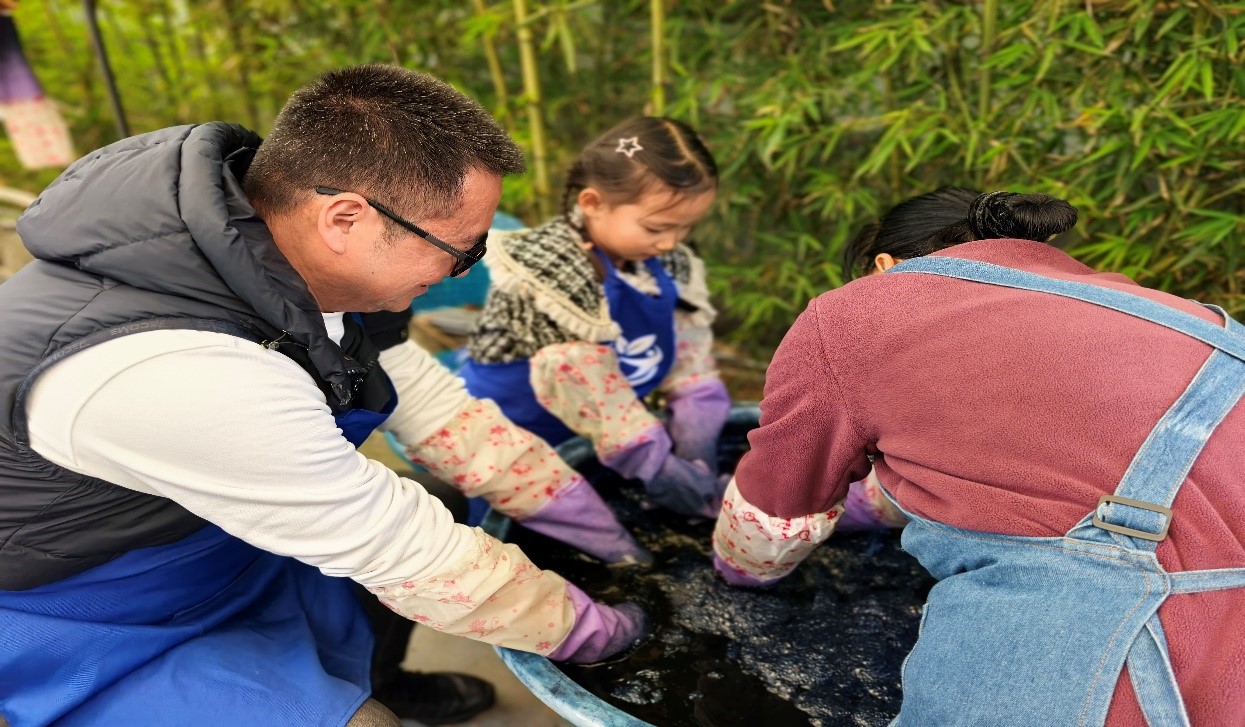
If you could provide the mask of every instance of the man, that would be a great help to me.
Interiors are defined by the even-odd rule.
[[[504,175],[522,171],[521,152],[482,108],[439,80],[399,68],[371,65],[329,72],[291,96],[265,142],[241,127],[220,123],[172,128],[124,140],[79,159],[19,219],[19,233],[37,260],[0,287],[0,709],[14,726],[125,724],[393,725],[398,717],[368,696],[372,634],[350,580],[402,617],[454,634],[579,662],[596,661],[626,648],[643,632],[644,615],[633,605],[604,607],[511,547],[458,524],[422,487],[357,454],[354,447],[382,423],[437,475],[539,530],[611,562],[644,556],[586,483],[535,437],[507,422],[492,403],[470,399],[458,383],[411,343],[373,341],[354,312],[401,311],[430,285],[478,260]],[[465,719],[492,703],[491,688],[461,675],[390,674],[375,695],[410,717],[433,723]]]

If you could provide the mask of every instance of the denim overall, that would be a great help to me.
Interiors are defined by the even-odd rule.
[[[1190,724],[1177,686],[1158,610],[1169,595],[1245,587],[1245,567],[1169,573],[1158,562],[1154,551],[1171,526],[1171,504],[1209,437],[1245,391],[1245,328],[1222,312],[1224,328],[1141,297],[1093,285],[1059,280],[989,264],[947,257],[925,257],[898,264],[888,274],[923,273],[1075,298],[1157,323],[1204,342],[1215,348],[1193,381],[1154,427],[1116,488],[1063,537],[1019,537],[958,529],[905,512],[910,519],[901,542],[940,582],[931,590],[922,619],[920,636],[903,669],[904,701],[895,725],[1103,725],[1117,683],[1125,664],[1145,718],[1152,727]]]
[[[351,580],[326,576],[315,567],[255,547],[210,524],[195,533],[171,544],[138,549],[79,574],[26,591],[0,592],[0,715],[13,727],[125,725],[176,725],[180,727],[344,725],[369,695],[373,635]],[[358,389],[372,389],[370,396],[356,396],[356,407],[334,416],[343,436],[357,446],[392,413],[397,402],[392,383],[379,367],[373,367]]]

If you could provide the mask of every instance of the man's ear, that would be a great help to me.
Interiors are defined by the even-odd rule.
[[[356,242],[367,234],[365,222],[369,205],[358,194],[344,193],[327,199],[318,212],[317,226],[324,244],[336,254],[344,254],[351,242]]]

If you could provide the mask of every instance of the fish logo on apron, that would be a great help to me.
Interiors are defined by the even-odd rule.
[[[658,335],[648,334],[629,341],[621,335],[613,342],[624,374],[633,387],[641,386],[653,380],[661,369],[661,365],[665,358],[665,354],[657,343]]]

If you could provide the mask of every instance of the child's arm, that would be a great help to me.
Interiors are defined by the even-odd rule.
[[[380,362],[399,392],[399,406],[384,425],[405,447],[409,458],[469,496],[483,496],[491,506],[527,526],[609,562],[648,559],[647,553],[635,542],[590,485],[544,441],[509,421],[492,401],[471,398],[459,380],[414,343],[408,341],[382,351]]]
[[[748,435],[752,449],[740,460],[714,534],[715,565],[729,583],[765,586],[785,576],[818,544],[830,535],[841,517],[851,481],[861,479],[869,472],[867,441],[861,434],[825,360],[814,304],[794,324],[775,353],[768,370],[760,426]]]
[[[680,305],[675,311],[676,358],[671,370],[659,388],[666,393],[670,415],[668,426],[676,454],[683,459],[705,462],[713,472],[717,471],[717,442],[730,411],[730,397],[720,376],[712,350],[714,310],[710,303],[703,262],[685,246],[681,246],[668,257],[681,256],[685,271],[679,283]]]
[[[667,425],[677,455],[684,459],[704,462],[715,473],[718,469],[717,442],[730,412],[731,400],[725,385],[720,377],[711,350],[713,337],[710,328],[693,326],[688,316],[678,313],[676,317],[677,358],[671,373],[662,383],[660,390],[666,393],[670,417]]]
[[[591,441],[600,461],[623,476],[642,480],[656,504],[689,516],[712,517],[717,513],[720,488],[708,466],[681,459],[674,453],[672,440],[663,424],[647,410],[621,372],[616,354],[610,346],[582,341],[545,346],[531,358],[530,381],[538,402],[579,435]]]

